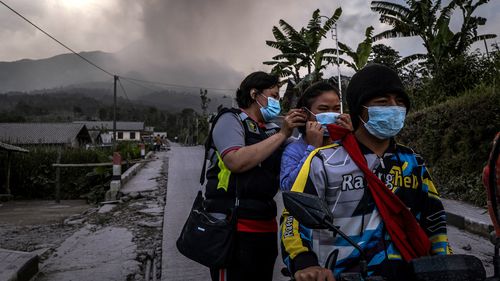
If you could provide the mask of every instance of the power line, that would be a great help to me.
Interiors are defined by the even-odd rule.
[[[157,89],[147,86],[144,85],[133,81],[132,80],[124,79],[122,80],[126,81],[127,81],[127,82],[142,88],[149,90],[153,92],[156,92],[162,89],[162,88]]]
[[[222,91],[235,92],[236,90],[237,89],[221,88],[215,88],[199,86],[190,86],[177,84],[173,84],[169,83],[146,80],[128,77],[122,76],[120,76],[121,78],[126,80],[139,82],[157,85],[161,85],[170,87],[185,88],[199,89],[201,88],[214,91]]]
[[[124,94],[124,95],[129,102],[132,103],[128,97],[128,96],[125,89],[122,84],[119,78],[118,81],[118,82]]]
[[[113,76],[113,74],[104,69],[76,52],[72,49],[48,33],[38,26],[22,15],[2,1],[0,0],[1,5],[2,4],[17,15],[27,22],[46,35],[55,41],[59,44],[73,53],[88,63],[104,72],[109,75]]]

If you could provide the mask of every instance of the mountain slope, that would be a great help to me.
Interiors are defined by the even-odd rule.
[[[36,60],[25,59],[12,62],[0,62],[0,92],[19,91],[29,91],[37,89],[44,89],[60,87],[87,82],[104,81],[112,81],[112,77],[97,69],[73,54],[63,54],[51,58]],[[118,67],[118,62],[113,54],[97,51],[93,52],[84,52],[80,54],[106,69],[114,69]]]

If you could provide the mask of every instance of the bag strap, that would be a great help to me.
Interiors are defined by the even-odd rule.
[[[214,118],[212,121],[212,125],[210,129],[209,133],[205,141],[204,146],[205,151],[204,153],[203,164],[200,176],[200,192],[205,181],[206,167],[206,163],[208,159],[210,149],[214,147],[212,146],[213,138],[213,132],[216,123],[223,114],[230,112],[236,115],[238,115],[240,111],[238,109],[232,108],[222,108]],[[235,203],[235,207],[239,207],[239,196],[238,189],[236,186],[235,191],[235,197],[236,195]]]
[[[232,109],[226,108],[222,108],[214,118],[212,121],[212,125],[209,132],[204,144],[204,153],[203,164],[200,176],[200,185],[203,185],[205,181],[206,166],[206,162],[208,159],[209,150],[212,148],[212,144],[213,138],[212,136],[214,128],[216,123],[222,115],[228,112],[233,112],[231,113],[236,114],[236,110],[231,108]]]

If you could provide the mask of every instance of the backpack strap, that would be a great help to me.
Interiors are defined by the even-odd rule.
[[[200,184],[203,185],[205,181],[206,166],[206,162],[208,158],[209,151],[213,146],[212,147],[213,138],[212,136],[214,128],[216,123],[223,114],[230,112],[236,115],[237,115],[241,112],[239,109],[231,108],[222,108],[214,118],[212,121],[212,125],[210,129],[209,133],[205,141],[204,146],[205,151],[204,153],[203,164],[200,176]]]

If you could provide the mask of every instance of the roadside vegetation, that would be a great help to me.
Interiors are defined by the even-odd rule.
[[[59,148],[51,146],[32,146],[27,148],[30,153],[16,153],[12,154],[11,167],[11,176],[10,183],[12,194],[15,199],[32,199],[36,198],[47,199],[54,199],[56,191],[56,168],[52,166],[57,160]],[[105,192],[108,190],[112,174],[112,166],[104,166],[106,167],[84,168],[76,167],[65,168],[61,168],[60,182],[61,190],[61,199],[85,199],[90,203],[96,203],[104,200]],[[73,164],[112,162],[111,157],[112,153],[111,149],[97,149],[87,150],[83,148],[69,148],[62,150],[60,163]],[[131,142],[118,144],[117,150],[121,153],[123,161],[127,161],[140,158],[140,150],[137,143]],[[7,163],[7,157],[6,153],[0,153],[0,163]],[[0,179],[6,179],[6,169],[0,169]],[[132,164],[124,164],[121,171],[125,171]]]
[[[403,4],[386,1],[371,1],[371,10],[380,15],[380,22],[388,24],[388,29],[376,34],[371,26],[366,27],[364,38],[357,46],[351,46],[339,41],[339,50],[329,48],[321,50],[321,41],[332,40],[329,35],[342,17],[342,10],[327,11],[323,17],[321,10],[316,10],[305,27],[295,28],[282,19],[273,29],[274,40],[270,40],[265,43],[276,50],[277,54],[263,64],[272,66],[272,72],[284,78],[287,86],[283,101],[284,111],[294,106],[305,87],[318,80],[327,80],[338,85],[338,77],[324,77],[323,72],[328,65],[336,65],[338,56],[341,64],[355,72],[370,63],[379,63],[387,65],[399,73],[412,100],[412,108],[407,118],[406,125],[398,141],[411,147],[424,156],[442,196],[468,201],[484,207],[486,198],[481,181],[481,172],[487,160],[489,148],[496,132],[500,131],[500,49],[496,41],[489,40],[496,38],[496,34],[482,34],[480,29],[487,24],[487,19],[476,15],[477,9],[487,7],[490,0],[453,0],[444,2],[439,0],[405,0]],[[401,57],[398,51],[378,41],[384,39],[418,37],[427,52]],[[473,50],[472,45],[477,42],[484,43],[485,50]],[[350,77],[341,76],[342,90],[346,88]],[[451,22],[456,23],[452,29]]]

